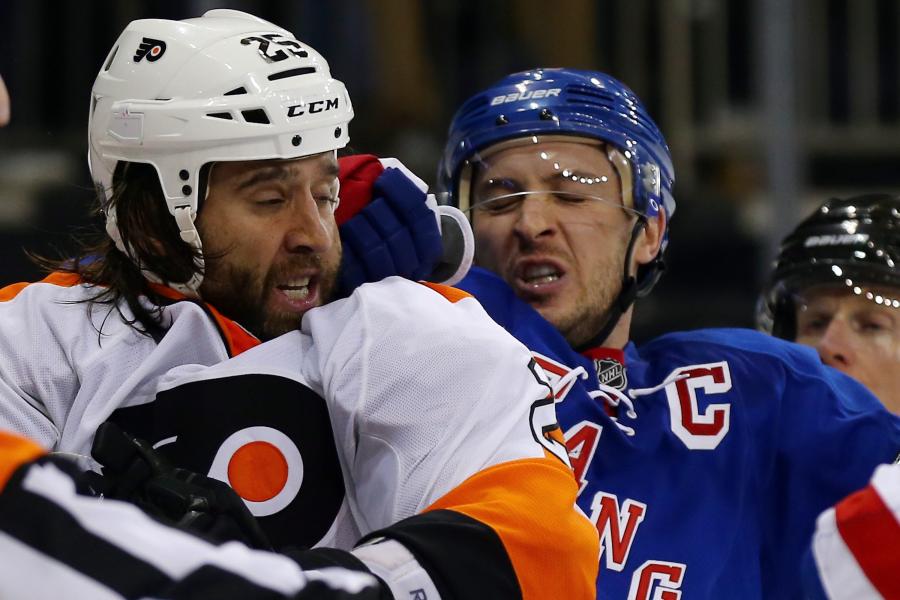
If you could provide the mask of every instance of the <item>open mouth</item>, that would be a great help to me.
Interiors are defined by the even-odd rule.
[[[295,302],[300,302],[305,300],[309,297],[311,285],[310,286],[311,277],[307,276],[294,279],[276,286],[284,295],[289,300]]]

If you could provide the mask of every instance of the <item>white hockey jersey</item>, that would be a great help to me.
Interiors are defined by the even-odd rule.
[[[138,333],[110,307],[80,303],[92,290],[64,279],[0,291],[0,427],[19,431],[58,451],[87,455],[97,426],[108,419],[155,446],[175,464],[226,481],[243,497],[274,544],[351,548],[366,534],[400,541],[422,563],[442,572],[434,586],[439,595],[465,597],[502,589],[501,597],[594,597],[598,544],[595,530],[574,505],[576,490],[544,376],[527,350],[492,321],[473,298],[457,290],[392,278],[358,288],[351,297],[307,312],[300,329],[225,360],[249,343],[241,329],[224,319],[210,319],[210,308],[185,300],[163,308],[168,332],[159,341]]]

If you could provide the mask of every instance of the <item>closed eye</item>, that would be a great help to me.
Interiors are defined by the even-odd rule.
[[[317,204],[321,206],[324,205],[334,206],[337,202],[337,197],[333,195],[315,195],[314,198]]]

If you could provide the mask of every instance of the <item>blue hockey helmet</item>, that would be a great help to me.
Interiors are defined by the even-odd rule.
[[[673,195],[674,173],[670,152],[660,131],[637,96],[620,81],[602,72],[570,69],[535,69],[509,75],[465,102],[452,119],[437,178],[442,200],[464,211],[470,210],[469,185],[473,164],[480,160],[480,155],[499,143],[530,137],[536,142],[543,136],[572,136],[600,141],[613,150],[630,172],[629,185],[623,185],[624,204],[647,218],[653,218],[663,209],[668,222],[676,209]],[[662,255],[669,237],[666,231],[657,260],[638,275],[638,296],[646,295],[654,284],[662,271]]]
[[[460,174],[467,161],[476,153],[502,141],[532,135],[571,135],[597,139],[618,149],[630,163],[635,183],[633,187],[633,208],[646,216],[654,216],[662,206],[668,218],[674,213],[675,203],[673,195],[674,175],[670,152],[660,131],[637,96],[621,82],[602,72],[568,69],[536,69],[509,75],[464,103],[452,120],[438,175],[438,188],[447,193],[449,202],[464,210],[469,206],[461,206],[458,187]]]

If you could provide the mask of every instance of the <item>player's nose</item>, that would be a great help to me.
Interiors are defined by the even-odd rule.
[[[556,220],[555,207],[549,194],[541,193],[534,193],[524,197],[516,208],[517,212],[514,230],[517,236],[525,241],[531,241],[541,237],[552,235],[556,230]]]
[[[315,199],[309,192],[305,192],[302,198],[296,199],[293,203],[291,214],[286,222],[286,227],[284,231],[284,244],[287,251],[292,252],[302,251],[325,252],[335,242],[333,222],[321,209]]]
[[[836,318],[831,320],[816,345],[819,355],[824,363],[842,370],[850,368],[855,364],[856,354],[854,347],[853,333],[845,321]]]

